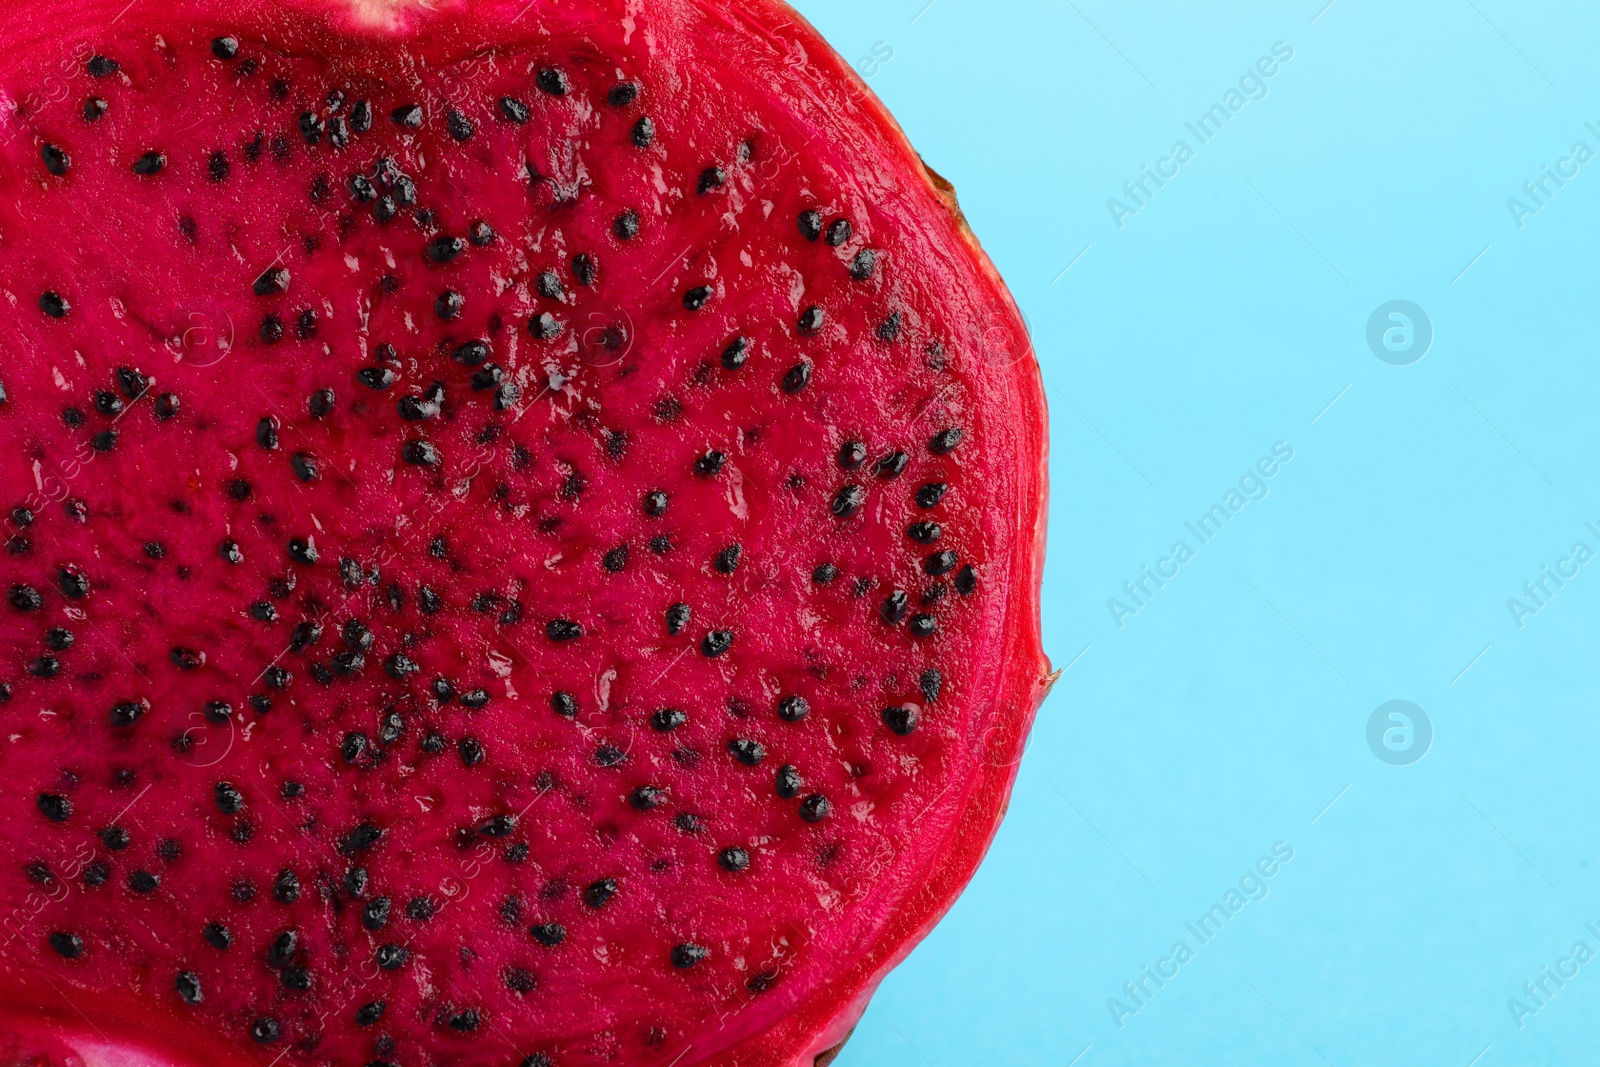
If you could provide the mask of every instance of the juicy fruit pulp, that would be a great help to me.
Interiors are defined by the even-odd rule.
[[[882,976],[950,905],[992,837],[1046,673],[1036,631],[1043,467],[1043,398],[1019,317],[952,207],[860,84],[795,15],[763,1],[476,5],[442,14],[392,5],[79,2],[8,11],[0,87],[0,280],[10,306],[0,367],[0,502],[8,516],[1,632],[0,1015],[19,1059],[491,1065],[802,1063],[840,1041]]]

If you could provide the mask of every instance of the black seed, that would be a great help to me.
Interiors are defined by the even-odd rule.
[[[448,263],[455,259],[466,247],[466,242],[462,238],[451,236],[442,236],[434,239],[427,247],[426,253],[428,258],[435,263],[442,264]]]
[[[571,694],[563,691],[557,691],[552,694],[551,705],[554,712],[563,718],[572,719],[576,717],[578,709],[576,701]]]
[[[267,314],[263,319],[258,330],[258,339],[265,344],[274,344],[282,340],[285,330],[281,317],[275,314]]]
[[[356,377],[362,384],[375,391],[380,391],[390,388],[398,379],[398,374],[386,367],[367,367],[359,369],[356,373]]]
[[[877,327],[877,335],[880,340],[886,343],[891,343],[897,339],[902,329],[903,317],[900,312],[894,312],[883,322]]]
[[[102,454],[110,452],[114,447],[118,437],[117,431],[112,430],[104,430],[94,435],[90,442],[92,450]]]
[[[315,145],[321,141],[325,128],[323,121],[313,111],[305,111],[299,117],[299,128],[303,138],[308,145]],[[313,196],[314,200],[322,198]]]
[[[563,71],[553,68],[544,68],[539,71],[536,77],[536,83],[541,90],[553,96],[565,96],[570,90],[570,84],[567,76]]]
[[[71,307],[69,302],[57,292],[51,291],[44,291],[39,298],[39,307],[47,316],[57,319],[64,318],[70,311]]]
[[[281,1035],[281,1028],[276,1019],[269,1017],[260,1017],[253,1022],[251,1028],[251,1037],[259,1043],[265,1044],[275,1042]]]
[[[291,278],[290,273],[285,267],[274,267],[267,270],[259,276],[253,284],[253,292],[258,296],[266,296],[288,292]]]
[[[142,870],[135,870],[129,875],[128,884],[133,892],[143,895],[154,892],[160,885],[160,878],[157,874]]]
[[[975,567],[969,564],[962,568],[954,580],[954,586],[958,594],[965,596],[969,596],[976,590],[978,582],[978,574]]]
[[[791,368],[785,375],[780,384],[784,392],[794,394],[801,392],[810,382],[813,370],[813,364],[808,361],[802,361]]]
[[[583,632],[581,625],[574,621],[563,619],[553,619],[547,625],[547,635],[551,641],[562,642],[573,640],[582,636]]]
[[[853,258],[848,271],[855,281],[866,281],[872,277],[877,267],[878,253],[871,249],[863,249]]]
[[[42,595],[35,589],[26,585],[18,584],[11,587],[8,597],[10,604],[19,611],[29,612],[39,610],[43,605]]]
[[[384,661],[385,672],[392,678],[396,680],[403,680],[418,673],[421,669],[419,665],[402,653],[395,653]]]
[[[480,765],[486,759],[486,753],[484,747],[478,740],[470,736],[465,736],[458,743],[458,752],[463,763],[469,767]]]
[[[927,614],[917,614],[912,616],[909,625],[909,631],[914,638],[927,638],[932,636],[938,631],[937,621],[934,616]]]
[[[916,505],[923,509],[930,509],[937,506],[944,498],[950,488],[946,483],[927,483],[918,489],[915,496]]]
[[[223,814],[228,815],[237,814],[242,808],[244,804],[244,797],[232,783],[221,781],[214,786],[214,798],[219,811]]]
[[[47,793],[39,793],[36,799],[38,810],[49,820],[53,822],[64,822],[72,815],[74,808],[72,802],[67,798],[59,794]]]
[[[104,116],[109,106],[107,100],[91,97],[85,101],[83,109],[83,117],[86,122],[94,123]]]
[[[111,878],[112,870],[109,864],[103,861],[95,861],[86,866],[82,873],[82,878],[85,885],[90,888],[98,888],[106,884]]]
[[[527,123],[531,117],[531,112],[525,103],[512,97],[507,96],[499,98],[497,104],[500,115],[506,120],[518,125]]]
[[[228,927],[219,922],[209,922],[202,928],[202,937],[210,946],[219,951],[226,951],[232,946],[233,936]]]
[[[619,573],[626,568],[628,560],[628,546],[623,544],[606,552],[602,560],[602,566],[608,573]]]
[[[390,919],[392,908],[392,900],[387,897],[379,897],[367,903],[363,908],[361,920],[363,925],[367,930],[375,932],[385,927]]]
[[[418,592],[419,610],[426,615],[436,614],[443,609],[444,605],[442,600],[434,590],[427,586],[420,586]]]
[[[314,457],[306,453],[296,453],[290,460],[291,467],[297,477],[304,483],[311,483],[320,480],[320,473]]]
[[[701,477],[713,477],[722,470],[727,458],[725,454],[719,451],[712,450],[707,452],[696,460],[694,464],[694,472]]]
[[[292,561],[305,566],[312,566],[318,561],[320,555],[312,539],[291,538],[287,544],[287,553]],[[315,634],[320,636],[320,627],[315,627]],[[316,640],[314,635],[311,640]]]
[[[592,883],[586,887],[583,893],[584,904],[593,909],[597,909],[602,907],[612,899],[618,891],[618,882],[612,878],[605,878]]]
[[[806,797],[799,806],[799,812],[803,821],[810,823],[817,823],[826,818],[831,812],[831,804],[826,797],[819,794],[813,794]]]
[[[734,544],[721,549],[714,560],[714,566],[717,571],[724,574],[732,574],[737,570],[742,554],[742,545]]]
[[[80,936],[74,933],[57,931],[49,934],[47,939],[51,948],[65,959],[73,960],[81,958],[86,950],[84,941]]]
[[[733,632],[725,630],[715,630],[706,635],[701,644],[701,652],[708,658],[717,658],[725,654],[731,647],[734,637]]]
[[[27,673],[33,676],[46,679],[55,677],[60,671],[60,662],[54,656],[46,655],[29,661],[26,667]]]
[[[598,268],[594,257],[587,253],[580,253],[573,258],[572,267],[574,276],[580,284],[586,287],[593,286],[597,279]]]
[[[733,739],[728,744],[728,750],[737,760],[747,766],[755,767],[766,758],[766,751],[764,746],[758,742],[750,739]]]
[[[666,802],[666,795],[663,790],[653,786],[641,786],[633,791],[628,798],[630,805],[640,811],[650,811],[656,809]]]
[[[164,153],[157,151],[150,151],[140,156],[132,165],[133,174],[144,176],[152,176],[159,173],[166,166],[167,158]]]
[[[561,335],[564,329],[562,322],[550,313],[544,312],[533,316],[529,322],[529,331],[531,335],[540,340],[550,340]]]
[[[645,495],[643,502],[643,508],[646,514],[653,517],[658,517],[667,511],[669,500],[668,494],[661,490],[654,490]]]
[[[665,620],[668,633],[674,636],[679,635],[691,620],[692,612],[689,605],[682,603],[675,603],[666,610]]]
[[[865,502],[867,497],[866,490],[861,486],[854,484],[847,484],[839,490],[832,503],[831,508],[835,517],[842,519],[850,517],[858,513]]]
[[[487,341],[475,339],[462,344],[453,350],[451,356],[452,360],[464,366],[478,366],[488,359],[491,354],[491,347]]]
[[[46,143],[41,147],[41,157],[46,169],[54,176],[64,176],[70,168],[71,162],[70,156],[63,150],[54,144]]]
[[[216,58],[225,61],[231,61],[237,56],[240,45],[238,40],[231,36],[217,36],[211,43],[211,49]]]
[[[795,766],[786,764],[779,769],[776,776],[775,790],[777,795],[783,799],[791,799],[798,795],[803,783],[800,773]]]
[[[907,527],[907,537],[918,544],[929,545],[937,542],[943,537],[943,530],[939,524],[931,522],[919,522]]]
[[[902,591],[896,591],[883,601],[880,607],[880,617],[885,624],[891,626],[898,625],[904,618],[908,609],[908,595]]]
[[[176,417],[180,409],[180,400],[174,393],[164,393],[157,397],[154,403],[154,413],[157,420],[164,422]]]
[[[889,480],[897,478],[905,472],[911,459],[904,451],[896,451],[881,458],[876,465],[876,474],[880,479]]]
[[[452,320],[460,316],[465,302],[461,294],[454,291],[447,290],[437,297],[434,305],[436,315],[440,318],[446,320]]]
[[[652,714],[650,721],[652,728],[659,732],[670,732],[687,723],[689,718],[684,711],[674,708],[661,708]]]
[[[560,278],[555,272],[546,270],[539,273],[535,280],[535,287],[539,295],[547,299],[558,300],[564,297],[564,290]]]
[[[828,225],[826,232],[826,243],[832,247],[839,247],[848,241],[853,234],[853,226],[849,220],[841,218]]]
[[[713,288],[706,286],[698,286],[686,291],[683,300],[684,307],[690,311],[698,311],[705,307],[713,294]]]
[[[413,103],[400,106],[391,112],[391,120],[394,124],[403,128],[412,129],[420,128],[424,120],[423,109],[418,105]]]
[[[925,573],[932,577],[940,577],[951,572],[958,564],[958,555],[953,551],[947,550],[931,554],[924,559],[923,566]]]
[[[937,455],[944,455],[953,452],[961,443],[965,435],[964,429],[956,428],[949,428],[938,433],[929,442],[929,450]]]
[[[626,762],[626,755],[622,750],[608,744],[597,747],[595,758],[598,765],[607,768],[619,766]]]
[[[613,230],[618,239],[625,241],[631,241],[639,235],[641,227],[641,220],[637,211],[629,209],[617,216],[613,224]]]
[[[279,445],[278,421],[272,416],[266,416],[259,420],[256,427],[255,436],[258,446],[267,450],[276,450]]]
[[[490,696],[486,690],[479,688],[463,693],[461,697],[461,704],[471,710],[478,710],[486,706],[490,701]]]
[[[443,457],[435,445],[425,441],[412,441],[406,443],[402,449],[402,457],[406,463],[419,466],[438,467],[443,463]]]
[[[902,736],[907,736],[914,732],[919,723],[919,717],[917,712],[912,706],[901,706],[885,708],[882,713],[883,722],[896,734]]]
[[[353,132],[364,133],[370,130],[373,122],[373,111],[369,102],[365,100],[359,100],[353,105],[350,116],[350,122]]]
[[[386,1003],[382,1001],[373,1001],[359,1008],[355,1013],[354,1020],[356,1025],[363,1028],[375,1025],[384,1015],[386,1008]]]
[[[647,148],[654,142],[656,134],[655,126],[652,119],[648,116],[642,116],[634,125],[631,132],[631,138],[636,147]]]
[[[790,695],[782,698],[777,705],[777,712],[780,718],[787,722],[798,722],[804,719],[810,712],[810,706],[805,697],[797,695]]]
[[[451,1016],[448,1021],[448,1026],[455,1031],[462,1033],[471,1033],[477,1030],[481,1022],[481,1017],[478,1011],[472,1009],[468,1009]]]
[[[846,470],[857,470],[865,463],[868,453],[866,446],[858,441],[850,441],[841,446],[837,458],[839,465]]]
[[[814,210],[809,210],[802,213],[799,217],[799,226],[801,234],[806,240],[816,242],[823,234],[823,219],[820,213]]]
[[[367,750],[369,742],[367,735],[358,731],[346,733],[341,744],[341,753],[346,763],[351,764],[358,763]]]
[[[825,311],[819,306],[814,305],[809,307],[802,313],[797,322],[798,329],[801,334],[807,336],[817,334],[822,328],[825,321]]]
[[[279,872],[274,881],[272,892],[275,899],[284,904],[292,904],[299,899],[300,891],[300,883],[297,876],[292,870],[285,868]]]
[[[717,858],[719,865],[731,873],[739,873],[749,868],[751,859],[750,855],[747,850],[736,846],[730,846],[720,851]]]
[[[671,952],[671,961],[674,968],[686,970],[692,968],[710,956],[710,951],[705,947],[692,943],[684,943],[674,947]]]
[[[86,68],[90,76],[97,78],[107,77],[120,71],[120,64],[112,58],[97,54],[87,61]]]
[[[727,179],[726,171],[720,166],[715,165],[705,169],[699,177],[697,184],[697,191],[700,195],[704,195],[723,186]]]
[[[540,944],[546,947],[554,947],[563,943],[566,938],[566,930],[560,923],[547,923],[531,926],[529,933]]]
[[[68,629],[57,627],[47,631],[44,637],[45,643],[51,649],[57,651],[64,651],[72,648],[75,643],[75,635]]]
[[[475,126],[467,116],[453,109],[447,112],[446,121],[447,128],[451,137],[458,142],[464,142],[471,138],[475,131]]]
[[[398,207],[393,197],[386,195],[378,199],[373,209],[374,217],[379,223],[386,223],[393,219],[398,211]]]
[[[619,108],[626,107],[636,100],[641,89],[636,83],[624,82],[613,87],[608,93],[607,100],[612,107]]]
[[[69,568],[58,568],[57,584],[63,595],[70,599],[81,599],[88,595],[90,585],[87,577],[75,569]]]

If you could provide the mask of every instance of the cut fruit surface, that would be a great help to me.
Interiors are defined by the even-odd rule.
[[[387,3],[48,0],[0,13],[0,293],[9,304],[0,359],[0,496],[7,603],[0,606],[0,1031],[0,1061],[99,1064],[637,1065],[806,1067],[842,1042],[881,979],[950,907],[994,837],[1049,670],[1038,638],[1045,488],[1045,409],[1024,323],[941,180],[925,169],[881,106],[803,19],[770,0]]]

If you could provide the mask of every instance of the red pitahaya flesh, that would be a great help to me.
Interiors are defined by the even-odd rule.
[[[1046,437],[1041,383],[1020,316],[939,179],[925,170],[885,111],[811,28],[773,0],[484,0],[462,6],[301,0],[42,0],[0,12],[0,294],[0,505],[8,539],[0,620],[0,1062],[119,1067],[274,1063],[474,1067],[617,1065],[788,1067],[829,1060],[881,979],[949,908],[993,838],[1048,671],[1038,634]]]

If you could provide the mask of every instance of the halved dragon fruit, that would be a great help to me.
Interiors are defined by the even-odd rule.
[[[1020,317],[941,181],[924,169],[884,110],[808,25],[772,0],[479,0],[454,6],[378,0],[42,0],[0,12],[0,294],[0,517],[6,521],[0,648],[0,1062],[119,1067],[274,1063],[474,1067],[618,1065],[786,1067],[830,1060],[882,977],[952,904],[994,835],[1048,671],[1038,640],[1045,434],[1041,384]]]

